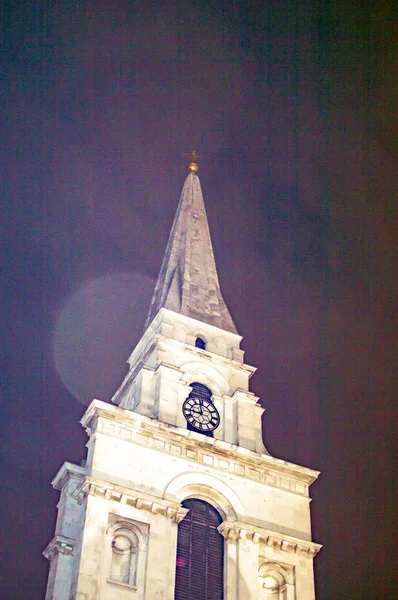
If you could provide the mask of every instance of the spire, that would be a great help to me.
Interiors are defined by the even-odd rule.
[[[185,181],[163,261],[158,278],[151,304],[146,326],[148,326],[159,310],[163,307],[231,332],[237,333],[236,329],[221,293],[203,198],[199,177],[195,174],[198,168],[195,162],[189,165],[190,172]]]

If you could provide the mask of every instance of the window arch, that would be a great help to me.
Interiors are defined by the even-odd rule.
[[[205,385],[197,382],[194,382],[189,385],[192,389],[189,395],[189,397],[199,397],[211,400],[212,395],[212,391]]]
[[[206,349],[206,342],[204,338],[200,336],[197,336],[195,342],[195,347],[199,348],[200,349]]]
[[[110,581],[125,584],[136,587],[139,544],[139,538],[133,530],[125,526],[115,527],[111,544],[112,552],[110,575]]]
[[[175,590],[175,600],[223,600],[223,583],[224,539],[217,529],[222,522],[222,518],[216,509],[207,502],[197,499],[190,499],[183,501],[182,506],[190,511],[180,523],[178,527],[176,571]]]

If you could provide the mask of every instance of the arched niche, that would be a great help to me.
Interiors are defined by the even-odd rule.
[[[262,597],[266,600],[291,600],[294,596],[294,567],[280,564],[276,562],[266,561],[259,567],[259,575],[262,591]]]
[[[134,532],[138,539],[139,544],[144,544],[144,536],[141,530],[137,525],[135,521],[121,517],[111,514],[110,517],[110,523],[106,530],[106,535],[113,536],[117,530],[122,528],[129,529]]]
[[[140,529],[130,521],[121,519],[116,521],[108,527],[107,533],[110,544],[110,561],[108,577],[108,581],[114,584],[120,584],[135,588],[137,584],[138,567],[139,555],[142,550],[144,540]]]
[[[115,594],[132,594],[136,600],[144,600],[147,565],[147,558],[149,531],[149,524],[128,518],[121,514],[110,513],[108,517],[108,525],[106,529],[102,559],[102,585],[109,586],[109,598],[119,597]]]

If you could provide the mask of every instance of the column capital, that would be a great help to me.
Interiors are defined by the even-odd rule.
[[[62,554],[68,556],[73,554],[76,540],[72,538],[68,538],[64,536],[57,534],[51,541],[48,545],[43,552],[43,555],[51,562],[57,554]]]

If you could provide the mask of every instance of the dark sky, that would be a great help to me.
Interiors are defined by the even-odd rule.
[[[264,442],[273,455],[323,471],[311,490],[314,540],[325,545],[315,562],[318,600],[393,598],[396,542],[393,532],[396,498],[394,459],[396,444],[396,307],[397,221],[395,207],[397,143],[396,100],[394,96],[396,49],[392,2],[253,2],[156,2],[20,0],[3,4],[2,101],[4,149],[2,159],[2,394],[0,600],[43,600],[48,563],[40,554],[52,537],[58,496],[49,483],[63,461],[84,459],[86,436],[78,421],[92,397],[108,401],[125,374],[125,361],[139,338],[186,172],[181,152],[195,148],[202,156],[200,173],[223,293],[243,340],[247,363],[259,367],[251,386],[265,405]]]

